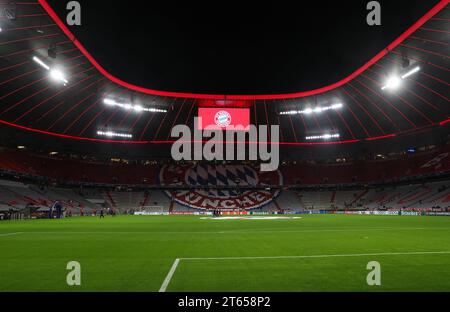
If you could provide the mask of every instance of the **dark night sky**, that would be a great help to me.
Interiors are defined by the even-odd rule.
[[[82,0],[83,26],[70,28],[91,53],[109,72],[125,81],[149,88],[172,91],[229,94],[294,92],[312,89],[333,83],[343,78],[361,66],[396,38],[436,4],[437,0],[382,0],[382,27],[369,27],[366,23],[366,0],[327,1],[275,1],[269,2],[236,0],[203,2],[195,1],[130,1]],[[65,11],[65,1],[53,0],[49,2],[63,18]]]

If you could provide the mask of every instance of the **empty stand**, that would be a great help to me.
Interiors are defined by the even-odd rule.
[[[446,147],[440,150],[414,155],[405,155],[401,158],[396,159],[373,161],[363,161],[340,164],[316,164],[311,162],[288,164],[280,167],[286,185],[322,185],[380,182],[393,181],[410,177],[420,176],[450,172],[450,148]],[[119,164],[82,161],[75,159],[57,158],[31,154],[24,151],[12,150],[0,150],[0,170],[48,178],[57,181],[89,182],[98,184],[119,185],[158,185],[158,165]]]

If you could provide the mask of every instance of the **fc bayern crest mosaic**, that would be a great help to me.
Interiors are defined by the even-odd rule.
[[[159,174],[159,178],[162,185],[180,186],[187,185],[194,188],[190,190],[174,190],[166,191],[168,195],[180,204],[199,209],[245,209],[247,210],[259,208],[272,202],[279,194],[280,190],[246,190],[245,188],[256,186],[273,185],[277,185],[281,186],[283,182],[282,176],[279,171],[269,172],[262,172],[250,165],[229,165],[192,164],[188,165],[167,165],[162,167]],[[230,187],[230,189],[223,189],[219,190],[215,189],[205,190],[200,188],[211,187],[215,186],[225,188]]]
[[[231,114],[226,111],[221,111],[216,114],[214,119],[217,126],[224,128],[229,126],[232,122],[232,119]]]

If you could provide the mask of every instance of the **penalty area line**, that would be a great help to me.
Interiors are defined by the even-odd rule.
[[[173,264],[160,289],[159,292],[166,292],[167,288],[169,285],[178,266],[181,260],[182,259],[176,259]]]

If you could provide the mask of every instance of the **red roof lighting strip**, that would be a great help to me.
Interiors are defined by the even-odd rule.
[[[342,145],[367,141],[375,141],[393,138],[408,134],[414,134],[419,132],[416,130],[426,130],[433,126],[438,126],[442,127],[450,124],[450,119],[432,125],[429,125],[424,127],[395,134],[391,134],[375,137],[366,138],[361,140],[357,139],[341,141],[323,142],[277,142],[247,142],[246,145],[261,144],[276,144],[282,146],[301,146],[334,145]],[[47,135],[59,138],[90,142],[122,144],[142,145],[151,144],[172,144],[178,141],[173,140],[154,141],[132,141],[108,140],[93,138],[81,137],[63,134],[31,128],[15,124],[0,119],[0,125],[10,126],[18,129],[39,134]],[[227,144],[233,144],[236,142],[221,142]],[[188,143],[196,143],[196,141],[185,141]],[[206,143],[208,141],[202,141],[202,143]]]

